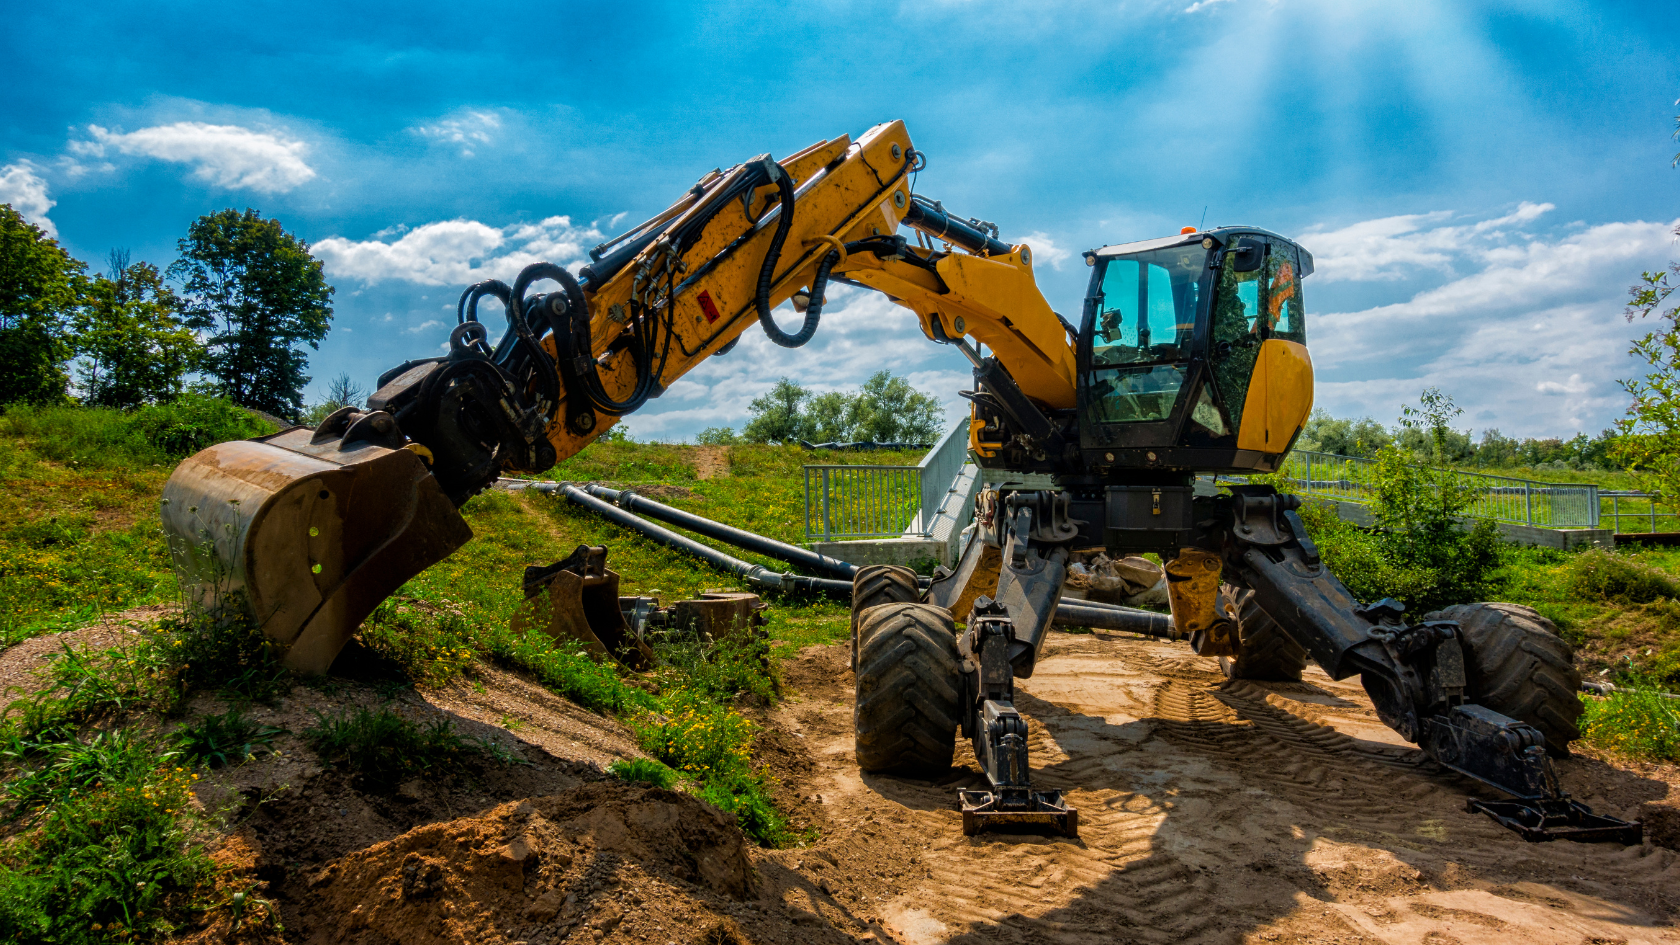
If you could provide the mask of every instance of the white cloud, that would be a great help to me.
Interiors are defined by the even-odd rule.
[[[1551,205],[1526,203],[1510,214],[1474,223],[1428,226],[1446,219],[1437,213],[1369,221],[1325,235],[1344,235],[1333,258],[1345,278],[1384,279],[1387,273],[1422,269],[1459,274],[1406,300],[1355,311],[1309,316],[1308,337],[1318,375],[1318,402],[1337,415],[1369,415],[1388,422],[1425,387],[1436,385],[1455,398],[1466,414],[1513,435],[1569,435],[1578,431],[1597,432],[1624,411],[1628,399],[1616,381],[1638,370],[1626,353],[1630,341],[1648,326],[1627,323],[1623,315],[1627,286],[1643,270],[1664,265],[1675,249],[1670,233],[1679,221],[1609,223],[1547,237],[1522,236],[1509,229],[1545,214]],[[1352,246],[1361,239],[1377,261],[1363,269]],[[1306,283],[1310,305],[1315,275]]]
[[[426,321],[421,324],[404,329],[406,333],[417,334],[444,327],[446,323],[434,319]]]
[[[28,221],[36,225],[49,237],[56,238],[58,234],[55,226],[47,216],[48,211],[57,203],[48,196],[46,181],[34,173],[34,167],[28,160],[19,163],[0,167],[0,203],[8,204]]]
[[[1040,231],[1036,231],[1011,241],[1014,245],[1024,243],[1033,248],[1034,264],[1047,263],[1058,271],[1062,269],[1062,264],[1072,256],[1072,252],[1057,245],[1050,236]]]
[[[1228,2],[1228,0],[1198,0],[1182,11],[1187,14],[1195,13],[1201,10],[1206,9],[1221,3]]]
[[[1532,222],[1555,208],[1552,203],[1536,204],[1524,201],[1511,214],[1463,225],[1437,225],[1454,218],[1450,211],[1388,217],[1356,223],[1338,230],[1309,229],[1299,239],[1314,255],[1316,281],[1320,284],[1341,281],[1392,281],[1406,278],[1423,269],[1453,275],[1455,259],[1466,254],[1472,258],[1498,248],[1509,235],[1507,227]]]
[[[97,125],[88,125],[89,139],[70,141],[70,152],[80,156],[103,158],[112,153],[143,156],[174,163],[195,165],[193,176],[216,186],[231,189],[247,189],[265,193],[282,193],[292,190],[318,176],[303,159],[308,145],[277,132],[256,130],[236,125],[216,125],[200,122],[179,122],[126,133],[114,132]]]
[[[502,121],[493,111],[467,110],[453,117],[440,120],[434,123],[414,126],[408,129],[409,132],[438,143],[462,145],[462,155],[468,157],[474,155],[473,146],[478,145],[488,145],[494,142],[493,133],[502,128]]]
[[[335,236],[318,241],[312,248],[334,279],[356,279],[366,283],[397,280],[429,285],[459,286],[495,277],[510,282],[525,265],[544,261],[567,265],[583,259],[585,245],[599,242],[603,235],[594,228],[573,227],[569,217],[557,216],[532,224],[519,224],[498,228],[473,220],[438,221],[407,230],[389,229],[363,242]]]

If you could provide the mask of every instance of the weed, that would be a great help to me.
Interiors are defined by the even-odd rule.
[[[608,765],[608,772],[622,780],[634,783],[643,783],[666,789],[671,788],[678,780],[678,773],[666,765],[654,759],[646,758],[633,758],[629,759],[616,759]]]
[[[360,637],[366,646],[400,666],[406,678],[416,685],[441,686],[458,676],[476,660],[476,654],[470,643],[476,630],[457,609],[443,609],[410,599],[391,598],[381,603],[364,624]]]
[[[291,682],[272,645],[246,611],[242,600],[231,594],[210,607],[187,607],[180,615],[158,624],[149,640],[151,650],[157,654],[159,685],[173,688],[179,697],[196,690],[217,690],[247,700],[272,700],[289,689]]]
[[[93,652],[77,650],[64,643],[60,652],[49,656],[45,673],[50,682],[32,697],[16,700],[7,707],[3,716],[8,719],[16,712],[15,727],[20,737],[41,741],[63,741],[71,738],[79,725],[136,708],[152,697],[150,680],[156,671],[156,664],[143,648],[129,650],[115,649]]]
[[[255,756],[257,752],[268,750],[275,736],[284,733],[282,728],[261,725],[246,717],[241,709],[236,707],[222,714],[204,716],[196,723],[182,727],[175,733],[175,741],[184,759],[195,764],[202,764],[213,769],[241,762]]]
[[[1587,698],[1582,728],[1585,741],[1600,748],[1643,760],[1672,763],[1680,760],[1680,702],[1667,698],[1648,680],[1638,680],[1625,687],[1619,687],[1605,698]]]
[[[170,764],[172,756],[131,733],[118,732],[60,745],[7,785],[7,793],[34,826],[0,847],[0,940],[20,943],[130,941],[165,937],[190,915],[195,894],[213,877],[216,868],[201,848],[187,842],[192,822],[187,812],[194,776]]]
[[[377,789],[390,788],[408,776],[422,772],[443,773],[462,770],[486,752],[484,743],[462,739],[445,719],[418,723],[385,708],[375,712],[364,709],[332,717],[316,712],[316,724],[303,733],[303,737],[322,759],[361,778],[366,784]]]

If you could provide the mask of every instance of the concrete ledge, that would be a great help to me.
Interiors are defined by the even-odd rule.
[[[930,559],[938,563],[946,563],[941,556],[948,552],[948,543],[928,538],[885,538],[844,541],[812,542],[807,545],[810,550],[857,565],[884,564],[912,566]]]

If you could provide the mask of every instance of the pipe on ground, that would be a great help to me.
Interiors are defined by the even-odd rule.
[[[850,582],[858,569],[856,565],[699,516],[650,499],[629,489],[617,490],[596,484],[588,484],[582,488],[589,494],[631,512],[655,519],[806,569],[828,574]]]

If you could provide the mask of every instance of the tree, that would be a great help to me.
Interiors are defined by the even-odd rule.
[[[870,377],[863,385],[852,407],[851,436],[856,439],[880,442],[933,443],[944,433],[944,408],[936,397],[915,389],[904,379],[883,370]]]
[[[806,431],[801,409],[804,403],[812,395],[801,385],[784,375],[766,395],[752,400],[748,407],[752,417],[743,429],[742,435],[745,440],[756,443],[776,442],[803,437]]]
[[[1633,399],[1627,416],[1616,421],[1617,441],[1612,452],[1614,457],[1624,463],[1646,491],[1655,494],[1661,503],[1673,506],[1680,498],[1680,304],[1665,306],[1679,284],[1669,282],[1671,275],[1680,276],[1680,261],[1663,271],[1642,273],[1642,283],[1629,288],[1631,300],[1625,311],[1629,320],[1656,315],[1659,325],[1632,344],[1629,352],[1650,368],[1644,377],[1619,382]]]
[[[75,307],[82,291],[84,264],[72,258],[53,240],[8,205],[0,204],[0,405],[16,402],[47,403],[64,400],[68,377],[65,366],[72,352],[64,333],[65,318]]]
[[[321,263],[310,255],[308,244],[285,231],[277,220],[265,219],[255,210],[237,211],[230,209],[198,218],[179,242],[181,256],[167,271],[184,286],[186,326],[207,332],[205,370],[216,378],[218,391],[242,406],[290,417],[300,412],[308,355],[297,347],[300,343],[316,349],[331,327],[333,288],[325,283]]]
[[[1369,457],[1392,441],[1392,436],[1382,424],[1369,417],[1356,420],[1335,418],[1322,408],[1315,410],[1305,426],[1298,443],[1299,448],[1340,455]]]
[[[203,350],[195,335],[177,319],[180,303],[155,266],[143,262],[130,264],[126,251],[112,250],[108,275],[96,275],[86,288],[83,301],[71,319],[78,380],[86,404],[127,409],[173,399],[182,391],[185,375],[196,366]]]
[[[329,415],[346,406],[361,408],[367,392],[346,373],[342,372],[329,382],[324,402],[310,406],[303,416],[307,425],[317,425]]]

